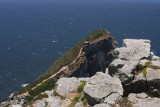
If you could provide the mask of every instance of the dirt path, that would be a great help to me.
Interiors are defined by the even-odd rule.
[[[37,84],[37,86],[33,87],[32,90],[39,86],[40,85],[44,82],[48,80],[48,79],[52,79],[53,78],[58,74],[66,69],[68,69],[68,65],[65,66],[64,66],[56,73],[52,75],[48,78],[42,81],[41,83]],[[76,62],[76,61],[80,56],[82,52],[82,49],[84,48],[81,48],[79,53],[75,60],[73,60],[73,62],[69,64],[70,66],[71,65]]]

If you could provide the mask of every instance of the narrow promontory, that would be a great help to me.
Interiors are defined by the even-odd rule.
[[[15,94],[12,94],[8,100],[1,103],[0,107],[64,107],[128,107],[160,107],[160,57],[151,55],[151,41],[143,39],[123,39],[123,47],[118,47],[117,43],[108,31],[101,29],[95,31],[83,40],[63,54],[57,61],[55,61],[48,71],[43,74],[36,80]]]

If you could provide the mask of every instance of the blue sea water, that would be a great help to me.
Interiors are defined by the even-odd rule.
[[[93,30],[98,29],[106,29],[110,31],[113,36],[119,43],[121,46],[123,38],[135,38],[150,39],[152,42],[152,50],[155,54],[160,56],[160,13],[160,2],[157,0],[33,0],[35,1],[27,0],[1,0],[0,3],[0,102],[6,98],[14,91],[21,89],[21,85],[25,83],[30,83],[47,70],[52,63],[66,51],[92,32]]]

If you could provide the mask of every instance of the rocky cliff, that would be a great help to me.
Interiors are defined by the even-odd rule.
[[[38,80],[41,80],[40,82],[33,83],[29,86],[25,88],[27,90],[19,92],[17,95],[11,96],[10,100],[1,103],[1,106],[22,107],[20,106],[49,107],[92,107],[90,106],[99,107],[151,107],[149,106],[159,107],[160,105],[160,57],[151,55],[151,41],[142,39],[123,39],[123,47],[117,47],[117,43],[110,34],[110,33],[104,30],[97,30],[88,37],[72,48],[51,66],[47,74],[42,75]],[[59,67],[55,73],[51,72],[58,66]],[[45,76],[46,76],[42,81],[41,78]],[[70,58],[67,60],[65,59]],[[45,78],[48,77],[48,79]]]

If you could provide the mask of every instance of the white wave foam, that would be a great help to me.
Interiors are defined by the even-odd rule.
[[[151,56],[155,56],[155,54],[152,50],[151,52]]]
[[[57,41],[53,41],[55,40],[51,41],[54,43],[59,42]]]
[[[22,84],[21,87],[25,87],[30,84],[28,84],[28,82],[27,84]]]

